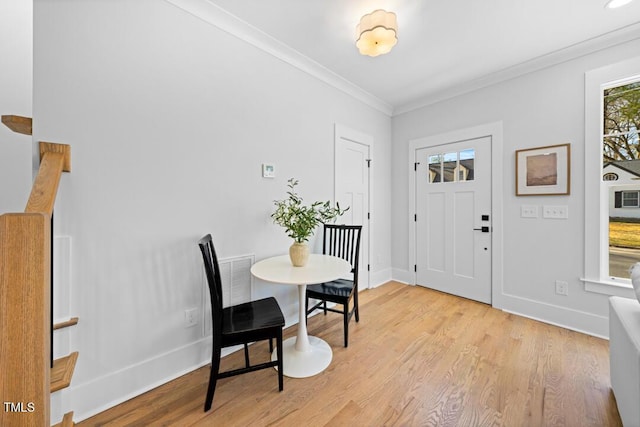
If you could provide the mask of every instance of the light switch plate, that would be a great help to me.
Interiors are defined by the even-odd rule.
[[[564,205],[565,206],[556,206],[544,205],[543,208],[543,218],[554,219],[568,219],[568,206]]]
[[[521,217],[524,218],[537,218],[538,216],[538,206],[536,205],[522,205],[521,208]]]

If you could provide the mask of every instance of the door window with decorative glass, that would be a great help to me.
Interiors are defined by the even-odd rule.
[[[474,181],[475,155],[475,149],[466,149],[457,152],[443,153],[428,156],[428,183],[438,183]]]

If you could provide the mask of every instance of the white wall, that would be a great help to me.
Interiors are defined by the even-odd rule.
[[[608,335],[608,313],[606,295],[586,292],[580,279],[584,273],[584,191],[599,191],[584,188],[584,117],[585,113],[584,98],[585,71],[622,60],[640,51],[640,39],[523,76],[404,114],[393,117],[392,188],[392,262],[397,275],[411,275],[408,264],[408,221],[412,214],[408,209],[408,142],[413,139],[497,121],[503,121],[504,154],[504,182],[502,192],[504,204],[504,263],[502,297],[503,309],[601,336]],[[517,149],[559,144],[571,142],[571,196],[515,197],[515,153]],[[560,220],[520,218],[520,209],[523,204],[539,206],[539,213],[543,205],[568,205],[570,219]],[[555,280],[568,281],[569,296],[560,296],[555,294]]]
[[[373,271],[390,271],[390,150],[391,120],[387,116],[270,55],[166,3],[149,0],[136,1],[36,0],[34,6],[34,138],[71,144],[72,172],[63,176],[56,205],[55,236],[70,236],[70,255],[58,254],[57,263],[70,266],[70,282],[56,285],[69,287],[69,312],[81,318],[69,341],[69,348],[81,352],[71,388],[60,402],[60,411],[74,410],[79,420],[208,361],[210,344],[199,328],[183,328],[184,309],[199,306],[203,290],[202,260],[196,244],[201,235],[212,232],[220,257],[255,254],[257,260],[285,252],[291,243],[283,231],[270,221],[274,198],[284,198],[288,177],[300,179],[300,192],[306,201],[333,199],[333,131],[336,122],[373,136],[375,158],[373,248]],[[256,282],[259,295],[276,295],[290,324],[297,318],[296,289]],[[277,179],[261,179],[261,163],[275,164]]]
[[[32,13],[33,9],[32,2],[21,0],[3,0],[0,4],[0,58],[2,58],[2,69],[0,73],[0,115],[17,115],[31,117],[32,109]],[[15,133],[4,125],[0,125],[0,214],[11,212],[22,212],[25,208],[31,187],[32,176],[31,153],[31,137]]]

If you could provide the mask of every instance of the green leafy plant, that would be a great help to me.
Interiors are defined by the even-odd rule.
[[[303,200],[296,192],[295,188],[299,182],[292,177],[288,182],[289,191],[287,191],[288,198],[274,201],[276,209],[271,216],[275,224],[279,225],[285,228],[288,236],[294,239],[295,242],[300,243],[307,241],[313,235],[317,225],[326,223],[344,214],[350,208],[340,209],[338,202],[335,207],[331,206],[330,201],[323,202],[317,201],[309,205],[303,205]]]

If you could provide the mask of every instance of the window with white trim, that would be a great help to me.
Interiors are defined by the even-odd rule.
[[[632,218],[640,209],[640,183],[632,180],[640,178],[640,146],[638,138],[638,127],[640,123],[640,56],[586,73],[585,98],[585,272],[586,289],[604,293],[626,295],[624,290],[615,290],[630,287],[628,269],[636,260],[640,262],[640,240],[631,239],[636,233],[628,230],[637,228],[640,237],[640,216]],[[616,169],[615,178],[609,170]],[[631,259],[627,257],[629,249],[632,253]],[[603,173],[605,166],[608,171]],[[633,253],[637,251],[637,258]]]
[[[603,254],[607,259],[607,275],[611,280],[628,279],[630,265],[640,261],[640,216],[637,210],[639,203],[640,183],[636,182],[640,175],[640,142],[638,138],[638,129],[640,125],[640,80],[634,77],[629,80],[606,85],[602,90],[602,131],[601,144],[602,148],[603,180],[602,186],[608,187],[609,197],[614,199],[614,207],[609,209],[608,218],[608,250]],[[604,180],[604,168],[614,165],[624,171],[625,178],[614,181]]]

